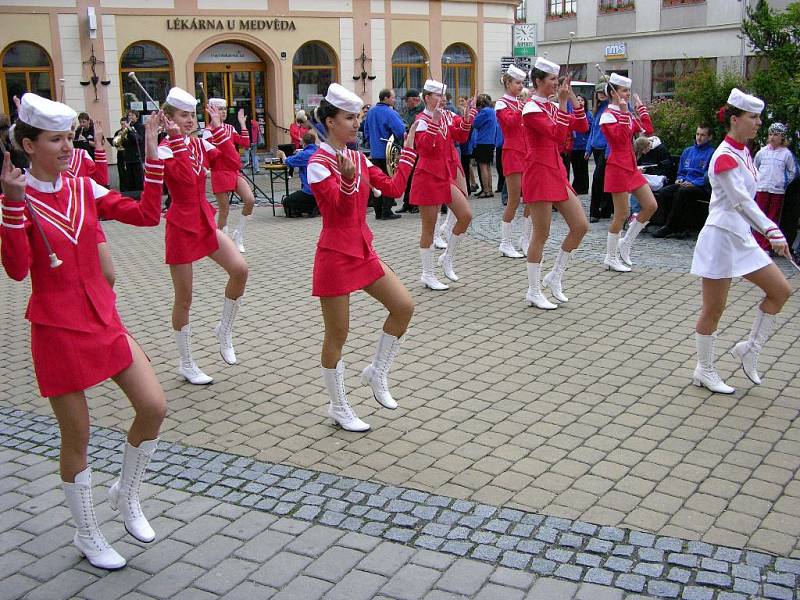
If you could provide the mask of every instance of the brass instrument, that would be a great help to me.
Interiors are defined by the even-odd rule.
[[[129,133],[129,127],[123,127],[120,133],[112,139],[112,145],[116,148],[120,150],[124,149],[125,142]]]
[[[394,136],[392,133],[387,140],[386,149],[386,165],[387,173],[390,177],[394,174],[398,166],[401,152],[401,148],[395,142]]]

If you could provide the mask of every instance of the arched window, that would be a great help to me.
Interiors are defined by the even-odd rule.
[[[408,89],[414,89],[421,90],[428,75],[427,61],[423,48],[414,43],[406,42],[397,47],[392,56],[392,85],[398,98],[402,98]]]
[[[122,105],[123,113],[129,110],[142,111],[155,110],[159,107],[151,107],[145,106],[146,100],[140,89],[129,77],[130,72],[135,71],[136,77],[149,94],[159,105],[165,101],[169,90],[172,86],[172,66],[170,54],[161,46],[153,42],[145,41],[139,41],[128,46],[123,53],[120,62],[120,77],[122,89]]]
[[[330,47],[318,41],[304,43],[296,52],[293,58],[293,79],[294,103],[304,108],[318,106],[320,100],[325,94],[329,85],[338,80],[338,67],[336,55]]]
[[[473,54],[470,48],[463,44],[457,43],[449,46],[445,51],[442,57],[442,65],[443,81],[447,86],[452,95],[454,100],[460,96],[472,97],[475,89],[475,72]]]
[[[52,64],[49,56],[43,48],[31,42],[17,42],[10,45],[3,51],[0,72],[0,86],[2,90],[4,106],[12,116],[16,115],[16,108],[13,101],[15,95],[20,97],[26,92],[32,92],[49,99],[56,99]]]

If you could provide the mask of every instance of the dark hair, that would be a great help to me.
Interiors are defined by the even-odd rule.
[[[707,133],[708,133],[710,137],[713,133],[712,128],[710,124],[706,122],[699,122],[697,126],[698,129],[705,129]]]
[[[487,94],[480,94],[477,99],[476,104],[476,108],[480,109],[492,106],[492,101],[491,97]]]
[[[532,83],[535,88],[537,80],[544,80],[551,74],[547,72],[534,67],[531,71],[530,77]]]
[[[589,108],[589,102],[588,100],[584,94],[578,94],[577,97],[582,99],[584,103],[585,107]]]
[[[90,116],[85,112],[81,112],[78,116],[78,120],[82,120],[83,119],[91,121]]]
[[[313,111],[313,120],[321,125],[327,133],[326,118],[334,118],[342,110],[332,104],[323,98],[320,102],[319,106]]]
[[[304,146],[310,145],[316,143],[316,135],[314,130],[308,130],[302,137],[302,142]]]
[[[387,88],[383,89],[379,92],[379,101],[382,102],[386,99],[392,96],[393,93],[391,89]]]
[[[733,106],[729,104],[725,104],[720,110],[718,114],[718,119],[722,122],[728,130],[731,126],[731,117],[740,116],[746,113],[747,111]]]
[[[13,146],[23,153],[25,152],[22,144],[22,140],[27,138],[34,142],[42,134],[44,130],[30,125],[18,119],[10,131],[10,138]]]
[[[452,95],[450,92],[446,92],[445,95],[446,100],[449,102],[453,101],[452,100]]]

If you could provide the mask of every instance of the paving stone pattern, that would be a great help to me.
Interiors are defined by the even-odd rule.
[[[396,586],[385,584],[394,597],[420,597],[438,580],[440,589],[471,597],[486,583],[489,573],[499,567],[563,581],[610,586],[633,593],[646,593],[661,597],[720,598],[740,592],[772,598],[793,597],[797,590],[800,561],[756,552],[553,517],[311,471],[173,443],[160,444],[145,481],[191,503],[188,509],[165,510],[165,516],[179,516],[188,523],[173,533],[168,552],[186,548],[186,560],[196,567],[177,573],[165,568],[143,585],[143,592],[155,593],[187,587],[190,580],[208,592],[226,593],[256,569],[250,561],[268,561],[283,542],[300,555],[320,557],[312,567],[301,558],[271,561],[262,568],[265,580],[298,594],[326,593],[329,587],[295,578],[304,568],[307,575],[332,582],[351,574],[364,556],[357,549],[326,551],[344,533],[401,544],[410,551],[428,551],[428,566],[408,566]],[[58,458],[58,430],[52,418],[11,409],[0,409],[0,446],[35,457]],[[6,489],[17,475],[46,483],[27,504],[18,492],[6,503],[12,514],[32,511],[40,520],[55,519],[64,533],[68,513],[49,509],[61,504],[57,481],[41,472],[21,470],[7,478]],[[90,463],[95,471],[117,474],[124,434],[115,430],[93,428]],[[256,525],[282,516],[312,528],[299,537],[267,535],[255,538]],[[238,519],[230,525],[223,514],[209,514],[209,506],[224,502]],[[251,540],[235,554],[236,539]],[[440,578],[438,570],[457,563]],[[368,578],[357,586],[373,587]],[[156,560],[149,550],[142,559]],[[419,589],[409,591],[408,580]],[[222,537],[207,541],[218,532]],[[384,568],[377,559],[375,569]]]

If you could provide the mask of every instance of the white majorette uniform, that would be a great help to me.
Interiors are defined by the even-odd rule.
[[[751,230],[759,231],[772,243],[785,242],[785,238],[776,224],[766,217],[756,203],[757,170],[746,146],[727,136],[713,154],[709,166],[709,179],[712,189],[708,218],[698,237],[694,252],[691,273],[707,279],[727,279],[746,275],[768,266],[772,261],[756,242]],[[745,374],[756,384],[761,383],[757,371],[757,358],[774,325],[775,315],[766,314],[758,306],[749,339],[736,344],[730,353],[741,360]],[[734,389],[722,382],[714,367],[714,335],[696,334],[698,362],[694,375],[694,383],[722,393],[733,393]],[[751,113],[760,114],[764,107],[763,101],[733,88],[727,104]]]

